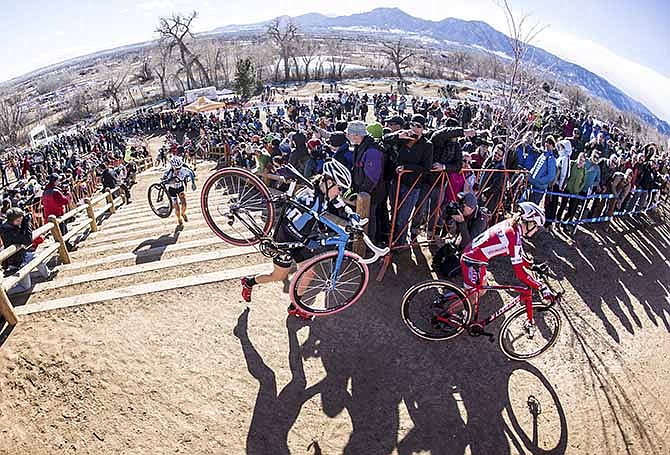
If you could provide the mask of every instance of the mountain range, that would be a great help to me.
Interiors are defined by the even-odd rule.
[[[509,38],[483,21],[469,21],[452,18],[436,21],[427,20],[414,17],[397,8],[378,8],[369,12],[345,16],[331,17],[316,13],[307,14],[289,18],[305,32],[330,32],[339,34],[348,33],[377,33],[391,35],[406,35],[418,39],[429,40],[431,45],[447,49],[457,47],[464,47],[474,51],[484,51],[512,57],[512,49]],[[670,135],[670,125],[653,114],[646,106],[629,96],[602,77],[576,64],[568,62],[538,47],[530,46],[528,54],[535,64],[551,70],[563,83],[581,86],[594,95],[609,101],[618,109],[635,114],[664,134]],[[260,32],[276,19],[245,25],[230,25],[216,29],[206,34],[223,34]],[[289,16],[281,16],[279,20],[287,20]]]

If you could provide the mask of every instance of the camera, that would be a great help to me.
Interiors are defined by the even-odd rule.
[[[450,202],[446,204],[444,211],[445,217],[450,218],[459,213],[463,211],[464,207],[464,203],[461,201],[450,201]]]

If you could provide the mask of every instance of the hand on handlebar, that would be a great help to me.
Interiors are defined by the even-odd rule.
[[[558,294],[553,291],[547,286],[543,286],[540,290],[543,299],[552,302],[556,299],[557,295]]]

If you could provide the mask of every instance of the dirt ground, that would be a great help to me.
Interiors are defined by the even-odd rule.
[[[397,256],[382,283],[372,282],[359,303],[337,315],[306,323],[286,316],[287,283],[259,286],[249,307],[240,299],[238,282],[226,282],[157,293],[24,317],[0,349],[0,454],[315,454],[480,454],[670,454],[670,360],[670,229],[667,223],[645,218],[639,221],[618,221],[608,233],[603,227],[579,232],[571,244],[559,233],[542,233],[528,249],[541,261],[549,261],[567,288],[567,299],[562,306],[563,330],[555,347],[531,362],[512,362],[484,338],[461,337],[448,342],[432,343],[414,337],[400,319],[400,297],[409,286],[428,277],[429,250],[418,248]],[[257,259],[239,258],[185,267],[184,274],[201,273],[247,265]],[[512,281],[511,269],[504,259],[491,265],[491,277],[500,283]],[[175,277],[173,270],[119,279],[119,285],[135,283],[138,278]],[[109,288],[109,283],[87,282],[86,292]],[[496,307],[493,295],[483,308]],[[71,294],[71,290],[54,291],[54,296]]]

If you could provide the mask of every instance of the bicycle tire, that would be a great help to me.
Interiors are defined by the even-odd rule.
[[[546,304],[533,304],[534,323],[538,330],[530,336],[526,325],[527,321],[526,308],[522,307],[512,313],[505,321],[501,327],[498,337],[498,343],[501,350],[510,359],[522,361],[536,357],[547,351],[550,347],[554,345],[560,333],[562,322],[560,315],[556,309]],[[524,340],[533,340],[538,334],[543,335],[542,338],[546,342],[541,344],[540,348],[529,353],[516,352],[515,348],[512,343],[521,346]],[[525,331],[526,338],[519,336],[524,334]]]
[[[234,168],[224,168],[208,178],[203,186],[201,194],[201,208],[204,219],[214,234],[228,243],[237,246],[255,245],[260,242],[261,238],[270,234],[274,221],[274,206],[268,189],[262,181],[248,171]]]
[[[473,316],[472,306],[462,289],[444,280],[429,280],[415,285],[406,291],[403,297],[401,307],[401,315],[404,323],[416,336],[431,341],[442,341],[454,338],[462,333],[469,323]],[[426,303],[419,298],[421,293],[429,291],[433,287],[436,291],[434,295],[424,295],[427,299]],[[438,315],[444,316],[445,310],[447,313],[447,319],[454,323],[450,324],[436,319]]]
[[[173,208],[173,201],[169,196],[164,185],[155,182],[154,184],[150,185],[147,191],[147,196],[150,207],[155,215],[161,218],[167,218],[172,214]]]
[[[361,262],[361,257],[349,251],[345,251],[338,280],[339,285],[332,290],[328,289],[336,259],[338,255],[337,250],[318,255],[301,266],[292,278],[289,289],[290,298],[294,305],[309,315],[320,316],[335,314],[354,304],[361,296],[367,288],[369,273],[367,265]],[[316,275],[319,286],[315,286],[311,289],[304,290],[304,286],[310,286],[314,279],[305,276],[310,271]],[[322,291],[305,298],[305,295],[315,290]],[[346,298],[338,304],[337,300],[338,295]],[[310,280],[305,284],[303,280]],[[302,290],[301,296],[297,293]]]

